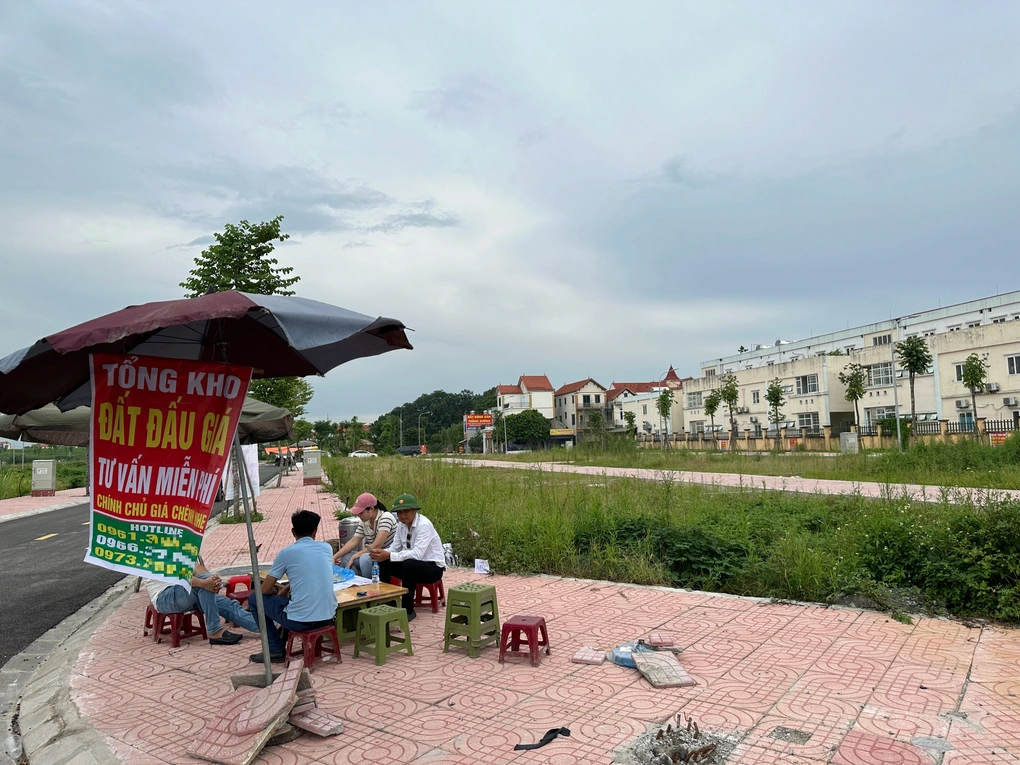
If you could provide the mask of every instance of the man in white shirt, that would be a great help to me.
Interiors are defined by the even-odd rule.
[[[392,509],[399,523],[394,539],[388,548],[383,550],[374,550],[369,553],[372,560],[379,563],[381,581],[389,583],[391,576],[399,577],[407,592],[402,598],[402,605],[407,612],[409,621],[415,619],[414,601],[417,585],[434,583],[441,580],[445,569],[445,553],[440,537],[431,521],[419,513],[420,507],[415,497],[410,494],[403,494],[396,499]]]

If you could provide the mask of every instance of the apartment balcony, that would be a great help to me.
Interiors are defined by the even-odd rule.
[[[577,402],[577,409],[592,410],[604,410],[610,407],[604,402],[600,402],[590,401],[586,403],[582,400]]]

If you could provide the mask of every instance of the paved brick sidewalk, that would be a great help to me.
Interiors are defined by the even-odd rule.
[[[920,501],[941,501],[944,497],[948,502],[980,501],[989,497],[1020,499],[1020,490],[1013,490],[928,486],[913,484],[897,484],[832,480],[808,479],[796,477],[686,471],[667,471],[648,469],[573,465],[554,462],[518,462],[499,460],[449,458],[445,461],[472,467],[492,467],[510,469],[532,469],[588,475],[658,480],[671,475],[673,481],[733,488],[760,489],[820,494],[858,493],[866,497],[907,496]]]
[[[875,612],[770,603],[754,599],[546,577],[477,576],[463,569],[446,574],[446,584],[485,578],[497,587],[501,615],[540,614],[547,618],[553,652],[535,669],[523,658],[499,664],[494,646],[472,661],[461,651],[442,652],[442,615],[423,610],[411,627],[415,656],[391,655],[383,668],[366,656],[354,661],[350,642],[345,646],[343,663],[318,665],[313,674],[320,706],[346,719],[346,732],[330,740],[309,735],[266,751],[259,762],[276,764],[345,763],[611,763],[615,748],[682,709],[709,729],[728,732],[739,742],[729,762],[756,765],[907,763],[958,765],[1020,762],[1020,631],[927,619],[907,626]],[[140,635],[146,597],[136,595],[101,626],[79,658],[71,678],[72,698],[123,762],[140,765],[195,762],[184,753],[214,708],[228,698],[231,673],[258,669],[246,659],[259,645],[253,636],[234,647],[216,647],[191,639],[176,650]],[[653,632],[670,633],[684,649],[679,660],[698,682],[693,688],[653,690],[636,672],[610,665],[573,665],[569,659],[582,645],[604,648]],[[255,530],[267,560],[289,540],[289,512],[305,506],[327,515],[335,500],[290,478],[262,495],[259,506],[269,516]],[[242,526],[217,526],[202,548],[211,566],[237,565],[247,556]],[[551,727],[568,726],[572,735],[537,750],[514,752],[514,744],[535,742]],[[772,735],[781,726],[810,736],[804,744],[791,744]]]
[[[55,496],[45,497],[39,497],[25,496],[0,500],[0,519],[16,515],[20,517],[53,509],[59,509],[88,501],[84,487],[57,491]]]

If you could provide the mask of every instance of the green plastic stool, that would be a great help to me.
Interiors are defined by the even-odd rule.
[[[473,582],[448,587],[446,619],[444,631],[444,652],[448,652],[451,645],[466,647],[471,658],[477,658],[481,648],[498,642],[500,635],[500,626],[495,586]]]
[[[357,631],[353,656],[358,659],[361,648],[370,649],[374,653],[376,665],[384,665],[387,657],[390,653],[406,649],[408,656],[414,656],[410,637],[407,613],[404,609],[386,605],[362,609],[358,613]],[[394,622],[401,629],[403,637],[396,643],[396,637],[390,631],[390,626]]]

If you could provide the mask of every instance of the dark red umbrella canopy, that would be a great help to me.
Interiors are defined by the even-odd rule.
[[[403,324],[395,319],[369,316],[305,298],[286,296],[267,296],[229,291],[199,297],[149,303],[128,307],[48,336],[29,347],[0,360],[0,412],[18,415],[56,401],[62,410],[90,404],[88,356],[94,352],[129,353],[159,357],[228,362],[253,368],[253,378],[319,375],[347,361],[401,348],[412,349]]]

